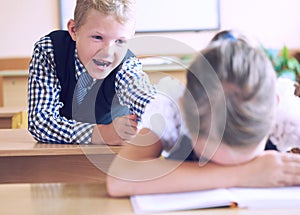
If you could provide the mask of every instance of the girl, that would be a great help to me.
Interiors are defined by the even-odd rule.
[[[300,184],[300,156],[272,151],[264,151],[266,142],[273,124],[277,100],[275,86],[276,76],[270,61],[261,50],[250,45],[245,40],[223,40],[212,42],[194,61],[188,71],[186,89],[179,100],[166,92],[159,92],[154,100],[149,103],[142,118],[143,126],[138,135],[131,143],[124,146],[111,165],[107,178],[107,185],[108,193],[112,196],[124,196],[140,194],[178,192],[225,187],[274,187]],[[180,84],[175,84],[176,93],[180,90]]]

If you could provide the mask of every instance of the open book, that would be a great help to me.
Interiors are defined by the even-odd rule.
[[[222,207],[236,207],[253,209],[254,208],[300,208],[300,187],[285,187],[283,188],[239,188],[219,189],[199,191],[165,194],[136,195],[131,197],[131,202],[135,213],[158,212],[199,209]]]

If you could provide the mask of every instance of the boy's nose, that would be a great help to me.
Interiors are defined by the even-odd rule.
[[[108,41],[104,43],[104,49],[111,50],[109,49],[114,49],[116,45],[115,42],[116,41]]]
[[[113,55],[113,54],[115,50],[115,44],[112,42],[107,42],[109,43],[105,43],[105,44],[99,52],[99,54],[100,52],[102,56],[105,55],[103,56],[108,56]]]

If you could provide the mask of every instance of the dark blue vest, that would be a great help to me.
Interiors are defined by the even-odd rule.
[[[115,92],[115,81],[117,72],[119,71],[123,62],[134,55],[131,51],[128,50],[126,55],[120,64],[103,80],[98,80],[86,96],[83,102],[80,106],[76,105],[75,100],[72,99],[77,81],[75,77],[75,61],[74,57],[75,51],[75,43],[72,39],[67,31],[57,30],[59,31],[54,31],[49,34],[54,47],[54,58],[56,66],[56,71],[61,87],[60,100],[64,105],[60,110],[60,115],[65,117],[68,119],[73,119],[77,121],[90,123],[105,124],[111,123],[114,118],[118,116],[124,115],[129,113],[129,109],[127,107],[121,106]]]

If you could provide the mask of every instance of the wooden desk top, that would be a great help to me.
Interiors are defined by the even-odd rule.
[[[2,70],[4,71],[0,71],[0,76],[5,77],[17,76],[21,76],[21,77],[23,76],[28,77],[28,70]]]
[[[28,110],[27,109],[26,107],[0,107],[0,117],[11,117],[18,113]]]
[[[88,145],[66,144],[49,144],[39,143],[35,141],[29,132],[25,129],[0,129],[0,157],[19,156],[27,156],[44,155],[48,156],[53,155],[71,155],[94,154],[113,154],[119,151],[120,147],[116,146],[98,145]]]
[[[69,214],[80,215],[82,214],[95,215],[104,214],[102,215],[134,214],[129,198],[112,198],[108,197],[104,183],[82,184],[46,183],[42,183],[40,184],[4,184],[0,185],[0,214],[11,214],[34,215],[49,214],[54,215]],[[206,214],[221,215],[231,215],[235,214],[242,215],[263,215],[267,214],[278,215],[287,214],[291,215],[300,213],[300,209],[257,209],[253,210],[241,209],[219,208],[221,209],[207,209],[176,212],[160,213],[156,213],[153,215],[168,214],[183,214],[187,215],[192,214],[202,215]]]

